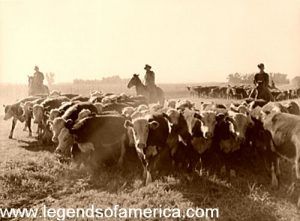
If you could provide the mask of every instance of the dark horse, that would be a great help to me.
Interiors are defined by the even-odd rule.
[[[142,82],[137,74],[134,74],[127,86],[129,88],[133,88],[131,87],[135,86],[137,96],[138,95],[142,95],[147,99],[148,103],[154,103],[158,102],[162,105],[164,105],[165,98],[164,97],[164,93],[162,89],[158,87],[155,87],[155,91],[156,90],[154,93],[150,91],[149,90]]]

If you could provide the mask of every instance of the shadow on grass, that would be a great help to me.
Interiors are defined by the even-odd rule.
[[[47,151],[53,153],[55,150],[55,145],[53,144],[47,145],[43,144],[39,141],[38,140],[34,140],[30,139],[31,140],[25,140],[19,139],[16,141],[20,144],[18,146],[25,149],[29,151],[37,152],[38,151]]]

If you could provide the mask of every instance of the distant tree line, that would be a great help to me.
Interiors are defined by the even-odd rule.
[[[300,76],[298,76],[294,77],[291,81],[292,85],[295,86],[299,88],[300,86]]]
[[[119,84],[130,81],[128,80],[130,79],[123,79],[119,77],[121,76],[116,75],[112,75],[114,76],[104,77],[101,79],[86,80],[82,79],[74,79],[73,82],[75,84]]]
[[[253,84],[255,73],[245,74],[237,73],[233,73],[235,74],[229,74],[227,78],[229,84]],[[271,73],[269,74],[270,78],[270,84],[272,80],[276,85],[285,84],[289,84],[289,79],[287,78],[287,74],[277,73]]]

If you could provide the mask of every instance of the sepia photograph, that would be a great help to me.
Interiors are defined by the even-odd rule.
[[[0,213],[0,220],[27,221],[148,220],[267,221],[300,221],[300,0],[55,0],[0,0]]]

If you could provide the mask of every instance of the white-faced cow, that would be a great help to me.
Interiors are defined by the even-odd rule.
[[[157,115],[152,115],[146,118],[137,118],[131,121],[127,119],[124,125],[127,129],[131,130],[134,138],[135,147],[140,160],[141,160],[144,171],[145,184],[147,185],[153,179],[151,174],[152,170],[156,170],[158,166],[159,162],[165,155],[169,150],[167,146],[167,140],[169,132],[169,128],[167,120],[161,113]]]

